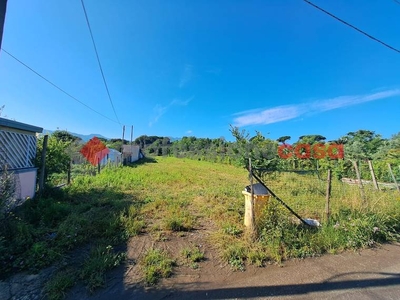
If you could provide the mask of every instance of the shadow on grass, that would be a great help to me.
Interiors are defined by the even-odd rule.
[[[146,156],[146,157],[143,158],[135,162],[131,163],[126,166],[130,167],[134,167],[133,168],[138,166],[141,165],[152,163],[157,163],[157,160],[155,158]]]
[[[21,271],[35,273],[55,263],[59,265],[70,266],[81,265],[90,254],[93,249],[101,247],[113,247],[112,251],[106,251],[118,253],[126,251],[126,242],[132,231],[128,232],[125,220],[130,218],[129,209],[132,205],[139,210],[144,202],[139,200],[138,195],[124,193],[118,190],[109,188],[89,188],[82,190],[70,189],[48,189],[42,197],[28,200],[12,212],[6,223],[0,225],[0,264],[2,271],[0,275],[0,279],[6,279],[10,276]]]

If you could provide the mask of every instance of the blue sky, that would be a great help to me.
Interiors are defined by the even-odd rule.
[[[387,137],[400,131],[400,55],[299,0],[239,1],[178,1],[85,0],[85,5],[110,93],[120,125],[118,124],[103,83],[80,0],[9,0],[8,5],[2,47],[7,51],[82,102],[105,116],[100,116],[58,90],[20,64],[4,52],[0,52],[0,106],[5,105],[3,116],[19,121],[53,130],[57,128],[84,134],[98,133],[108,137],[120,137],[122,133],[121,124],[127,125],[125,137],[130,136],[130,127],[134,125],[134,138],[143,134],[175,137],[190,136],[232,139],[229,129],[231,124],[246,130],[253,134],[257,131],[272,139],[289,134],[295,142],[300,135],[320,134],[332,140],[358,129],[372,130]],[[329,1],[315,0],[314,3],[396,48],[400,48],[400,5],[392,0],[371,1],[345,0]]]

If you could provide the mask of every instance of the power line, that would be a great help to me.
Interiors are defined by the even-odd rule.
[[[329,12],[318,6],[307,0],[302,0],[305,2],[319,10],[327,14],[337,20],[350,27],[363,34],[369,38],[376,41],[377,42],[394,51],[398,53],[400,53],[400,50],[395,48],[380,40],[361,30],[345,21],[341,19]]]
[[[400,1],[398,0],[393,0],[394,2],[400,5]]]
[[[32,72],[50,84],[54,87],[62,92],[71,98],[84,106],[99,115],[109,120],[118,124],[120,124],[120,123],[110,118],[95,110],[86,104],[70,94],[52,82],[36,71],[23,62],[7,51],[3,48],[1,50],[5,53],[24,66]]]
[[[108,96],[110,102],[115,116],[119,124],[121,125],[121,124],[117,115],[115,109],[113,102],[111,98],[107,83],[105,77],[100,60],[97,49],[94,39],[89,21],[84,3],[84,2],[85,1],[81,0],[82,5],[86,21],[90,34],[91,38],[94,48],[96,55],[97,60],[101,73],[103,80]]]

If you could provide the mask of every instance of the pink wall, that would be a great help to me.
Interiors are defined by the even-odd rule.
[[[24,199],[27,197],[33,198],[35,194],[36,188],[36,178],[37,172],[36,168],[29,168],[31,169],[22,170],[18,170],[15,175],[17,180],[17,186],[18,184],[16,198],[19,199]]]

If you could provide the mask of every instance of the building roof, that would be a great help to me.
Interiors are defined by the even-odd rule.
[[[43,132],[43,128],[27,124],[11,120],[2,118],[0,118],[0,127],[6,127],[35,133],[41,133]]]

